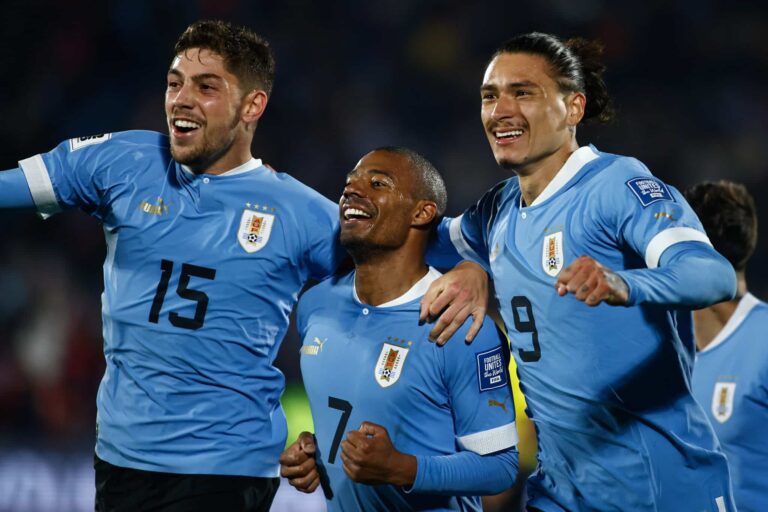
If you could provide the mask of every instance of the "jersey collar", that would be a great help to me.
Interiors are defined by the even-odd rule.
[[[743,322],[749,313],[760,301],[750,293],[746,293],[740,300],[736,309],[719,333],[704,349],[700,350],[700,353],[706,352],[723,343]]]
[[[252,170],[262,166],[262,159],[257,159],[252,157],[252,158],[243,164],[218,175],[219,176],[231,176],[241,174]],[[181,165],[181,167],[186,173],[193,174],[196,174],[192,172],[189,167],[185,165]]]
[[[529,206],[534,206],[540,204],[548,199],[565,186],[586,164],[599,157],[597,151],[591,146],[583,146],[572,153],[563,166],[541,193]]]
[[[412,301],[424,295],[431,284],[442,275],[438,270],[430,266],[426,275],[423,277],[401,296],[375,307],[384,308],[398,306]],[[354,272],[352,275],[353,293],[353,297],[357,303],[364,304],[359,298],[355,287]]]

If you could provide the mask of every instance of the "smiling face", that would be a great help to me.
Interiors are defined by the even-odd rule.
[[[395,249],[402,246],[407,240],[409,231],[414,224],[422,222],[414,219],[420,203],[412,198],[417,186],[417,181],[408,158],[404,155],[380,150],[365,155],[348,175],[343,194],[340,200],[341,244],[351,252],[363,250],[384,249]]]
[[[524,53],[500,53],[491,61],[486,70],[481,89],[481,119],[497,163],[502,167],[525,173],[527,168],[556,153],[574,140],[575,128],[583,115],[584,94],[577,92],[563,92],[553,76],[549,62],[542,56]]]
[[[237,157],[230,163],[227,157],[232,148],[239,148],[247,144],[249,149],[252,132],[247,129],[247,111],[252,94],[244,96],[236,77],[225,68],[224,59],[219,55],[206,49],[192,48],[176,56],[168,72],[165,100],[165,108],[170,137],[171,154],[175,160],[190,167],[194,172],[204,172],[216,162],[225,171],[241,163]]]

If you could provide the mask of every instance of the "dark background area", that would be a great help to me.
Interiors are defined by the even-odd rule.
[[[746,183],[758,202],[763,228],[768,217],[768,97],[764,81],[768,62],[768,16],[765,2],[556,0],[529,2],[404,1],[262,2],[223,0],[68,2],[2,0],[0,12],[0,169],[15,168],[18,160],[48,150],[70,137],[134,129],[166,130],[162,104],[172,44],[187,25],[200,18],[221,18],[251,27],[272,42],[277,62],[277,78],[269,106],[257,132],[253,155],[337,200],[346,174],[366,151],[381,145],[405,145],[422,153],[445,174],[449,195],[449,214],[456,215],[505,175],[494,162],[479,121],[479,86],[487,59],[498,45],[513,34],[534,30],[600,39],[606,44],[607,82],[619,113],[610,126],[580,128],[578,142],[595,144],[600,150],[638,157],[659,177],[680,189],[700,181],[725,178]],[[99,224],[80,212],[66,212],[44,222],[27,212],[1,212],[0,249],[0,463],[5,448],[56,449],[93,444],[96,389],[103,370],[100,317],[101,269],[105,247]],[[760,299],[768,297],[766,233],[762,237],[747,273],[751,289]],[[289,380],[298,380],[298,341],[291,334],[279,356]]]

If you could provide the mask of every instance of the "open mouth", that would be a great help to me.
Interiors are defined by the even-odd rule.
[[[514,142],[523,136],[525,130],[521,129],[500,129],[493,132],[497,144],[506,144]]]
[[[372,215],[358,208],[348,207],[344,207],[342,214],[343,218],[348,221],[353,220],[363,220],[372,218]]]
[[[178,137],[182,137],[193,133],[197,130],[201,128],[201,124],[190,120],[184,119],[174,119],[172,125],[174,135]]]

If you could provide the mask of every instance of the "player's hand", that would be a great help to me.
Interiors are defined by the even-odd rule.
[[[316,449],[314,438],[312,434],[308,432],[302,432],[294,443],[289,446],[280,456],[279,460],[281,467],[280,475],[289,480],[289,484],[298,490],[305,493],[312,493],[320,484],[320,474],[318,470],[315,457]]]
[[[568,293],[573,293],[577,299],[584,302],[590,306],[596,306],[602,302],[612,305],[623,305],[627,303],[629,296],[629,290],[625,281],[613,271],[601,265],[591,257],[581,256],[560,273],[555,285],[558,295],[564,296]]]
[[[341,444],[341,457],[345,473],[355,482],[373,485],[386,484],[404,486],[410,486],[414,483],[416,475],[416,458],[411,455],[401,453],[394,448],[387,431],[383,426],[368,422],[363,422],[359,430],[347,432],[347,437]]]
[[[429,335],[430,340],[436,341],[440,345],[444,345],[471,314],[474,320],[465,338],[466,343],[473,341],[483,322],[488,307],[488,276],[481,266],[473,262],[464,261],[432,283],[421,301],[420,319],[423,323],[437,317],[437,320]]]

